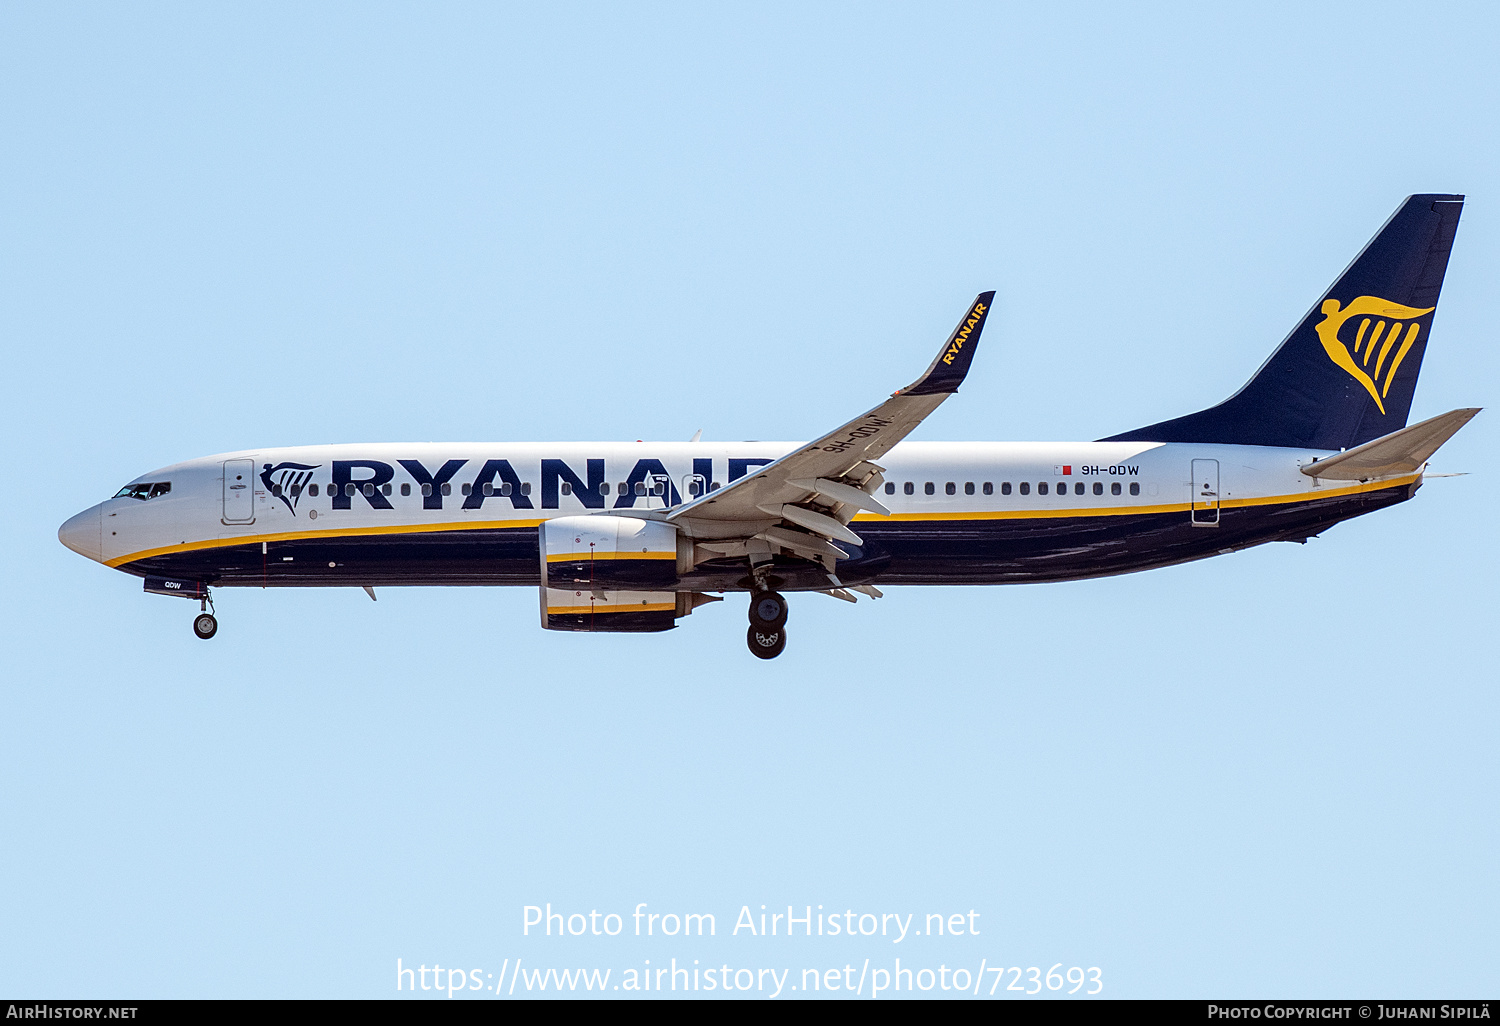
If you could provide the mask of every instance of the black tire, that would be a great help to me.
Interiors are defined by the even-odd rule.
[[[770,631],[778,630],[786,624],[789,611],[788,603],[780,593],[773,591],[752,593],[749,609],[749,619],[752,627]]]
[[[210,613],[201,613],[193,620],[193,629],[196,636],[205,640],[212,638],[217,633],[217,619]]]
[[[786,632],[784,628],[772,629],[759,628],[752,625],[747,632],[747,645],[754,655],[762,659],[773,659],[782,653],[786,644]]]

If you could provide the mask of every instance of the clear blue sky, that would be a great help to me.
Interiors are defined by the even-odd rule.
[[[926,439],[1089,439],[1203,407],[1237,389],[1407,193],[1469,194],[1412,417],[1500,402],[1492,305],[1500,258],[1497,12],[1493,5],[499,5],[8,3],[0,13],[0,317],[8,499],[0,659],[0,993],[33,996],[389,996],[396,962],[499,971],[502,961],[622,969],[670,960],[744,966],[932,965],[1100,966],[1109,996],[1493,995],[1500,978],[1497,932],[1496,416],[1485,412],[1444,449],[1419,498],[1315,539],[1107,581],[988,589],[892,589],[880,603],[797,599],[785,657],[763,664],[744,652],[740,602],[706,608],[661,637],[543,633],[531,590],[222,591],[218,639],[195,640],[187,608],[61,548],[56,525],[149,469],[222,450],[336,441],[809,438],[912,379],[976,291],[1000,291],[969,383],[915,436]],[[887,942],[727,937],[741,905],[879,912],[979,912],[981,935]],[[652,910],[715,912],[720,935],[704,941],[521,937],[522,906],[627,912],[644,900]]]

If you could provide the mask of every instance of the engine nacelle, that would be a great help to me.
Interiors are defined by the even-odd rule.
[[[673,524],[611,515],[560,517],[543,522],[539,533],[543,583],[549,587],[572,590],[581,587],[588,589],[670,590],[677,580],[678,533]]]
[[[669,630],[697,605],[713,600],[701,595],[676,591],[680,547],[691,546],[670,523],[609,515],[560,517],[542,523],[539,534],[542,581],[540,596],[542,627],[554,630],[613,632],[649,632]]]
[[[689,592],[652,592],[613,590],[564,589],[541,587],[542,627],[551,630],[634,633],[657,632],[673,629],[676,619],[689,614],[695,605],[712,599]]]

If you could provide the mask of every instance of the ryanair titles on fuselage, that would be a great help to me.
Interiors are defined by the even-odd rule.
[[[524,482],[508,458],[485,459],[471,478],[463,473],[467,487],[454,497],[451,493],[454,480],[479,460],[451,459],[434,468],[414,458],[396,461],[422,489],[424,509],[444,509],[444,485],[450,485],[448,499],[458,499],[460,508],[471,510],[483,508],[487,500],[508,500],[515,509],[557,509],[562,494],[573,494],[586,509],[633,508],[646,494],[664,497],[673,505],[683,501],[678,484],[659,458],[638,458],[628,473],[616,483],[607,478],[605,458],[585,458],[583,475],[564,459],[540,459],[538,496],[531,495],[529,474]],[[369,459],[331,460],[330,475],[334,509],[351,509],[356,498],[363,497],[375,509],[393,508],[383,489],[396,476],[396,468],[384,461]],[[729,458],[727,481],[732,483],[753,469],[773,462],[772,458]],[[709,488],[714,470],[712,459],[694,458],[692,472]],[[660,485],[661,493],[651,490]]]

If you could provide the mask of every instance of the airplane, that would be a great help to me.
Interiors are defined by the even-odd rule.
[[[669,630],[700,606],[734,592],[749,595],[747,645],[755,657],[773,659],[786,648],[787,593],[818,592],[851,602],[892,585],[997,584],[1077,580],[1169,566],[1274,541],[1305,542],[1333,525],[1410,499],[1422,485],[1428,458],[1480,410],[1461,409],[1406,425],[1464,197],[1425,193],[1408,197],[1245,386],[1217,406],[1091,442],[921,442],[902,440],[961,386],[969,369],[996,294],[979,294],[921,377],[866,412],[811,442],[674,443],[348,444],[241,450],[190,460],[143,475],[61,525],[58,538],[72,551],[142,579],[145,592],[196,599],[195,634],[207,640],[218,631],[211,591],[222,587],[364,587],[404,585],[518,585],[538,588],[541,626],[549,630],[634,633]]]

